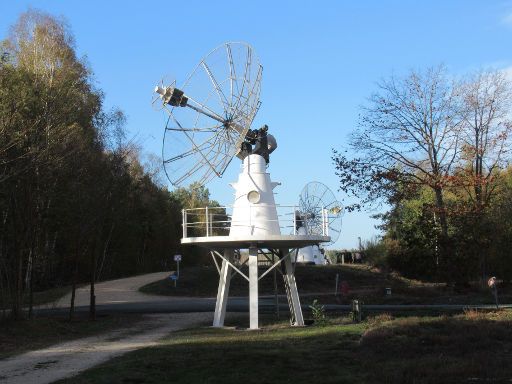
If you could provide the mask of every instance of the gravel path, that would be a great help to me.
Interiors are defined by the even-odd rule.
[[[0,360],[0,384],[43,384],[74,376],[85,370],[115,357],[134,350],[158,344],[158,340],[174,331],[206,324],[211,321],[213,315],[209,313],[180,313],[182,314],[146,315],[143,321],[130,327],[110,332],[104,334],[63,343],[47,348],[33,351],[4,360]]]

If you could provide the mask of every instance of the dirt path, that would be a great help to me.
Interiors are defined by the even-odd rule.
[[[127,352],[157,344],[158,340],[173,331],[205,324],[211,321],[212,313],[182,313],[180,314],[146,315],[145,320],[130,327],[96,336],[85,338],[63,343],[47,348],[30,352],[0,361],[0,384],[40,384],[49,383],[76,375],[80,372]]]

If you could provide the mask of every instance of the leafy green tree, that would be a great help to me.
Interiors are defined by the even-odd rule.
[[[78,283],[89,281],[91,290],[90,318],[95,316],[95,282],[99,279],[163,269],[171,251],[179,246],[182,201],[178,201],[161,183],[155,183],[154,170],[149,172],[141,165],[140,154],[133,142],[127,141],[124,129],[125,117],[120,110],[104,110],[102,92],[95,87],[92,72],[84,60],[76,57],[73,37],[65,21],[44,13],[31,10],[21,15],[7,39],[2,41],[0,51],[0,195],[0,288],[3,307],[10,304],[14,318],[22,315],[24,294],[28,291],[31,298],[33,290],[69,284],[75,288]],[[74,295],[72,295],[70,318],[74,311]]]

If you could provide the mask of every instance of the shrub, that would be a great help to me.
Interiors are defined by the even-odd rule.
[[[377,238],[373,238],[373,239],[366,241],[364,245],[364,249],[365,259],[370,265],[381,268],[386,268],[388,265],[387,261],[388,249],[388,245],[386,240],[380,240]]]
[[[323,305],[319,304],[317,299],[315,299],[310,307],[312,313],[313,318],[317,324],[324,324],[326,320],[325,308]]]

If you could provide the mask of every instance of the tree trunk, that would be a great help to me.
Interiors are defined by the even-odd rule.
[[[441,187],[434,188],[436,203],[436,209],[439,213],[439,221],[441,229],[441,233],[438,244],[439,246],[437,251],[439,255],[437,264],[436,265],[438,279],[445,280],[447,276],[453,276],[453,267],[450,263],[450,256],[453,251],[450,246],[448,236],[448,224],[443,195],[443,191]]]
[[[75,305],[76,286],[76,281],[77,280],[73,279],[72,284],[71,300],[70,304],[69,315],[69,321],[72,321],[74,317]]]
[[[23,280],[23,261],[21,255],[18,254],[18,258],[16,268],[16,278],[15,289],[13,297],[12,306],[12,317],[16,320],[21,318],[22,312],[22,302]]]
[[[78,257],[78,253],[75,253],[74,264],[74,268],[72,280],[72,287],[71,298],[69,314],[69,321],[72,321],[74,316],[75,306],[76,287],[76,283],[78,272],[78,260],[77,262]]]
[[[112,236],[115,225],[113,222],[110,227],[109,233],[103,249],[102,257],[100,265],[98,272],[98,278],[101,282],[101,278],[105,261],[106,259]]]
[[[93,247],[92,252],[91,268],[90,295],[90,303],[89,320],[94,321],[96,318],[95,286],[96,274],[96,251],[95,247]]]
[[[448,237],[448,226],[445,207],[442,188],[438,187],[437,187],[435,188],[434,188],[436,200],[436,207],[439,213],[439,217],[442,235],[445,239]]]
[[[6,309],[8,306],[8,302],[7,297],[9,297],[11,290],[9,280],[9,275],[6,269],[4,261],[2,258],[3,252],[0,255],[0,306],[2,310],[2,315],[1,320],[6,316]]]
[[[477,155],[476,160],[476,166],[474,178],[475,186],[474,184],[475,199],[477,211],[478,213],[481,209],[483,204],[483,189],[482,185],[483,171],[483,160],[481,156]]]
[[[27,262],[26,274],[25,281],[26,289],[28,289],[29,295],[29,303],[28,318],[32,320],[33,312],[33,282],[34,272],[33,274],[34,266],[34,245],[32,244],[29,254]]]
[[[30,271],[30,273],[29,280],[30,278],[29,285],[29,307],[28,318],[31,319],[33,318],[33,279],[34,275],[33,271],[34,269],[32,264]]]

